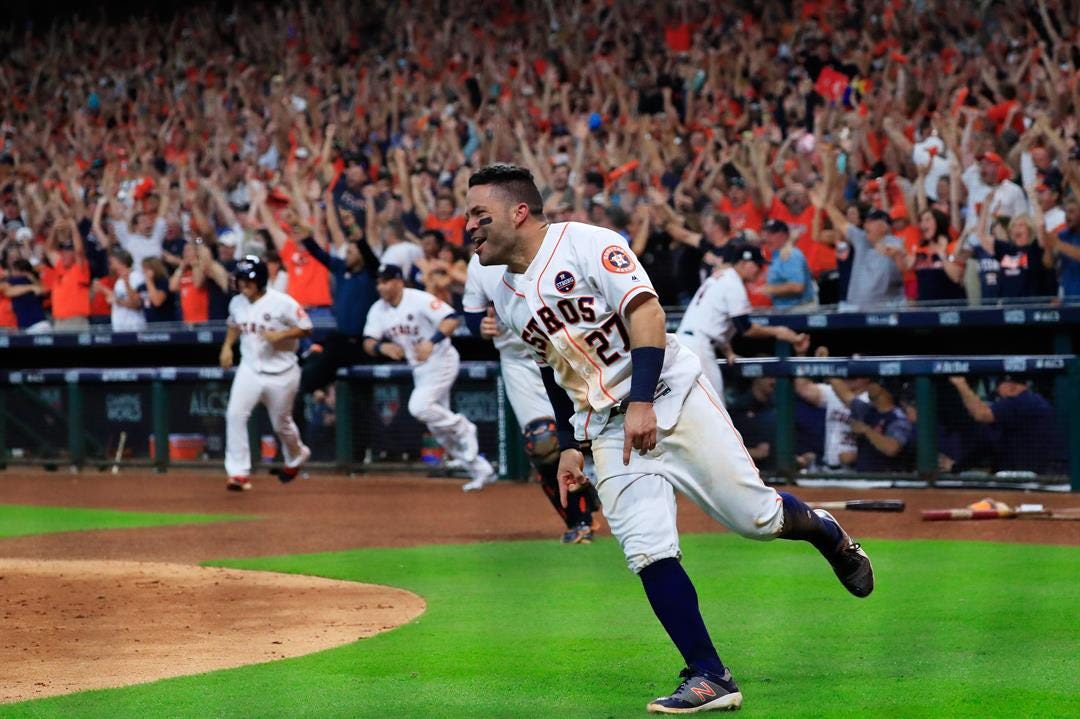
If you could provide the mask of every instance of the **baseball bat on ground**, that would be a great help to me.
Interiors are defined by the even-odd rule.
[[[119,463],[121,462],[126,441],[126,432],[122,431],[119,437],[118,444],[114,459],[114,463],[111,469],[112,474],[118,474],[119,470]]]
[[[886,500],[857,500],[812,502],[806,503],[813,508],[859,511],[890,512],[903,512],[905,508],[905,501],[896,499]]]
[[[1005,519],[1043,519],[1073,521],[1080,521],[1080,508],[1073,508],[1053,510],[1045,508],[1041,505],[1022,505],[1016,509],[1005,507],[994,509],[974,509],[966,508],[958,509],[926,510],[922,511],[922,520],[927,521],[970,520]]]

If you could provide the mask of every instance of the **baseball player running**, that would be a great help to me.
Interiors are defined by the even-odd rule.
[[[472,480],[463,486],[464,491],[478,490],[496,480],[497,476],[489,462],[478,454],[477,428],[467,418],[450,410],[450,392],[459,371],[460,358],[449,338],[459,324],[454,309],[429,293],[404,287],[402,268],[395,265],[383,265],[378,269],[377,288],[380,298],[369,311],[364,330],[363,347],[368,354],[397,361],[405,359],[413,369],[414,389],[407,404],[410,414],[423,423],[449,454],[463,462]]]
[[[490,303],[502,281],[506,268],[502,266],[483,266],[475,255],[470,260],[463,301],[466,322],[473,333],[493,341],[500,354],[500,368],[507,395],[515,416],[523,429],[526,453],[539,474],[544,492],[567,527],[561,541],[566,544],[588,543],[592,541],[593,512],[599,509],[595,489],[590,486],[575,494],[564,509],[560,496],[556,474],[559,452],[553,412],[545,390],[539,367],[522,340],[497,320]]]
[[[543,219],[541,198],[528,169],[498,164],[482,168],[470,178],[467,196],[467,225],[482,265],[507,265],[504,282],[494,297],[497,314],[544,365],[541,371],[554,410],[560,447],[558,478],[562,497],[585,481],[578,441],[591,440],[604,514],[625,555],[629,568],[638,574],[655,613],[687,664],[675,692],[648,703],[649,712],[683,713],[740,707],[743,696],[715,649],[700,614],[695,587],[681,565],[674,490],[681,491],[715,519],[743,536],[761,540],[779,538],[809,541],[828,560],[841,583],[855,596],[866,597],[873,589],[873,571],[867,555],[825,510],[814,511],[793,495],[765,486],[711,384],[702,380],[700,362],[665,330],[665,316],[648,276],[630,250],[609,230],[576,222],[549,224]]]
[[[750,338],[772,337],[805,349],[809,342],[809,337],[782,326],[764,326],[752,323],[749,318],[751,306],[744,283],[754,281],[764,262],[760,249],[748,243],[742,242],[726,248],[725,257],[730,263],[719,266],[702,284],[687,307],[677,331],[680,342],[698,357],[703,374],[716,391],[717,397],[723,398],[723,379],[716,360],[716,350],[721,348],[730,363],[734,359],[730,343],[736,334]]]
[[[285,459],[285,468],[274,472],[283,483],[293,480],[312,453],[303,443],[292,415],[293,402],[298,389],[301,375],[296,354],[299,339],[310,334],[313,325],[303,308],[290,296],[267,287],[268,269],[258,256],[247,255],[237,263],[234,273],[239,294],[230,301],[226,336],[220,352],[220,363],[223,368],[234,366],[233,345],[240,338],[241,360],[231,387],[226,416],[226,449],[225,466],[228,476],[226,488],[233,491],[250,491],[251,459],[247,423],[256,403],[262,402],[267,409],[274,431],[280,439]]]

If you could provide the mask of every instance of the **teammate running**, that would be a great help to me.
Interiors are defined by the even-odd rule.
[[[654,700],[647,707],[651,712],[682,713],[739,707],[743,698],[731,674],[718,657],[700,614],[695,587],[681,566],[674,489],[679,489],[715,519],[743,536],[763,540],[778,538],[808,540],[829,561],[842,584],[854,595],[865,598],[874,589],[870,559],[825,510],[813,510],[789,493],[778,493],[763,483],[710,382],[702,381],[699,361],[665,330],[665,316],[650,281],[634,254],[609,230],[580,223],[548,224],[543,218],[541,197],[528,170],[510,165],[492,165],[471,176],[467,196],[467,224],[482,264],[508,266],[494,300],[497,314],[545,366],[541,371],[554,409],[561,450],[558,477],[562,496],[586,482],[578,441],[591,440],[604,513],[632,571],[638,574],[655,613],[687,663],[674,693]]]
[[[377,289],[381,299],[370,308],[364,329],[364,349],[368,354],[397,361],[406,360],[413,369],[414,389],[408,401],[409,413],[425,425],[450,456],[462,460],[472,479],[462,487],[464,491],[478,490],[495,481],[497,476],[489,462],[478,455],[477,427],[464,416],[450,410],[450,391],[459,373],[460,357],[449,338],[459,324],[454,309],[429,293],[404,287],[402,268],[395,265],[382,265],[378,270]]]
[[[752,282],[760,272],[764,259],[759,248],[746,242],[730,243],[725,249],[726,263],[717,268],[701,285],[687,307],[677,331],[678,339],[698,357],[705,378],[709,380],[719,397],[723,399],[723,378],[717,363],[716,350],[720,348],[729,362],[735,358],[731,348],[731,339],[736,335],[752,338],[770,338],[791,343],[797,348],[805,349],[809,342],[808,335],[795,332],[784,326],[763,326],[751,322],[749,316],[751,306],[744,283]]]
[[[225,466],[228,477],[226,488],[233,491],[250,491],[251,460],[247,422],[255,405],[261,402],[267,409],[274,431],[281,441],[286,467],[275,472],[282,482],[289,482],[297,476],[300,467],[312,454],[304,444],[292,416],[292,407],[301,377],[296,355],[299,339],[310,334],[313,324],[303,308],[289,295],[267,288],[268,272],[266,265],[258,256],[247,255],[238,262],[234,274],[239,294],[230,301],[226,336],[220,352],[220,363],[223,368],[234,366],[233,345],[240,338],[241,360],[231,387],[226,416],[226,449]]]

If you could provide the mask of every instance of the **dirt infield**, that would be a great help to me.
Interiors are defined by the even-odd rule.
[[[362,637],[413,618],[423,610],[422,600],[397,590],[317,579],[196,568],[204,560],[376,547],[518,539],[551,539],[561,534],[559,522],[536,484],[501,483],[475,495],[460,492],[461,480],[374,476],[351,479],[320,474],[284,487],[269,477],[257,479],[254,492],[226,493],[217,472],[81,474],[0,471],[0,503],[172,512],[254,514],[252,521],[39,535],[0,540],[0,608],[6,626],[17,628],[0,643],[0,675],[6,679],[0,702],[151,680],[307,653]],[[1053,493],[920,490],[854,490],[800,488],[796,492],[805,499],[902,498],[909,504],[905,514],[844,513],[844,525],[857,538],[984,540],[1080,546],[1080,522],[1009,520],[928,523],[919,520],[920,509],[960,507],[988,495],[1012,504],[1032,502],[1054,507],[1080,506],[1080,497]],[[680,501],[680,527],[683,532],[724,531],[691,503]],[[221,652],[227,646],[248,648],[242,655]],[[117,657],[114,665],[97,664],[108,655]],[[169,617],[169,621],[147,621],[152,616]],[[180,655],[192,660],[178,666]]]

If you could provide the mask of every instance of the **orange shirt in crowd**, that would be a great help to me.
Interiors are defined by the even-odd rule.
[[[750,229],[757,233],[761,232],[764,220],[760,211],[751,200],[747,199],[740,206],[734,206],[728,197],[724,196],[717,204],[717,209],[729,218],[733,232],[739,232],[745,229]]]
[[[67,319],[81,317],[88,317],[90,313],[90,285],[91,281],[89,263],[83,259],[66,268],[61,264],[56,265],[55,270],[57,278],[52,290],[52,314],[55,319]]]
[[[281,257],[289,276],[288,293],[305,308],[328,306],[333,305],[330,290],[330,277],[328,269],[316,260],[301,246],[289,237],[282,247]]]
[[[205,282],[202,287],[195,287],[193,273],[191,269],[187,269],[180,277],[180,298],[182,318],[185,323],[196,323],[209,321],[209,292]]]
[[[909,256],[914,254],[921,241],[921,233],[918,226],[910,223],[907,227],[900,231],[894,231],[894,235],[901,239],[903,243],[905,251]],[[904,282],[905,294],[908,299],[917,299],[918,293],[918,288],[916,276],[914,269],[908,269],[904,274]]]
[[[462,215],[455,215],[445,220],[440,219],[433,213],[429,213],[424,222],[424,229],[433,229],[441,231],[447,242],[456,246],[461,247],[464,243],[466,218]]]
[[[42,305],[46,312],[51,313],[53,300],[52,293],[59,280],[59,275],[56,269],[43,263],[37,267],[41,285],[48,293],[42,297]]]
[[[745,283],[745,287],[751,306],[758,308],[768,308],[772,306],[772,299],[770,295],[765,294],[760,291],[763,286],[767,284],[767,278],[769,263],[771,260],[771,251],[769,247],[761,244],[760,249],[765,260],[766,264],[762,266],[756,278],[751,282]]]
[[[993,106],[987,110],[987,116],[994,124],[996,134],[1000,134],[1006,129],[1005,123],[1012,108],[1016,106],[1017,110],[1014,114],[1011,124],[1012,129],[1021,134],[1025,132],[1024,119],[1024,115],[1019,103],[1016,99],[1002,102]]]
[[[835,249],[816,241],[812,235],[814,208],[810,205],[797,215],[793,214],[777,195],[775,196],[768,213],[769,219],[779,220],[787,224],[792,235],[797,237],[795,244],[805,256],[812,275],[817,278],[824,272],[837,269]]]
[[[111,315],[111,306],[104,291],[91,292],[90,307],[90,316],[95,317],[101,316],[108,317]],[[104,288],[112,289],[115,286],[116,278],[111,276],[106,276],[96,279],[98,285]]]

